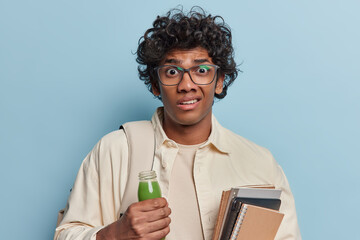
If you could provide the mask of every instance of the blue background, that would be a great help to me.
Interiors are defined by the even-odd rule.
[[[108,0],[50,1],[0,0],[0,129],[1,239],[52,239],[58,210],[64,207],[81,161],[103,135],[118,128],[121,123],[132,120],[149,119],[160,102],[153,98],[138,78],[134,52],[139,38],[157,16],[176,6],[179,1],[122,1]],[[289,1],[285,0],[195,1],[181,1],[187,11],[194,4],[202,6],[210,13],[222,15],[232,28],[237,61],[243,71],[230,89],[227,98],[214,104],[214,113],[222,124],[233,131],[270,149],[288,176],[296,201],[300,227],[304,239],[357,239],[360,194],[359,187],[360,82],[359,60],[360,56],[360,2],[355,0],[334,1],[326,0]]]

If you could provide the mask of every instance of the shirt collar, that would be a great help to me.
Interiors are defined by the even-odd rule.
[[[163,107],[159,107],[153,115],[151,121],[153,125],[155,132],[156,146],[156,150],[160,148],[163,144],[167,142],[171,142],[171,141],[175,143],[175,142],[169,139],[165,133],[162,126],[163,116],[163,111],[164,111]]]
[[[210,135],[208,139],[200,148],[211,144],[217,151],[224,153],[230,153],[229,145],[227,142],[226,131],[230,131],[220,125],[216,119],[214,115],[212,115],[212,129]],[[169,139],[163,129],[162,124],[163,119],[164,111],[163,107],[159,107],[153,115],[151,121],[153,125],[155,132],[156,145],[156,149],[159,149],[164,143],[169,142],[176,144],[173,140]]]

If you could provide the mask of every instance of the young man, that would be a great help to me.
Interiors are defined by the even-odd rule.
[[[231,33],[221,17],[206,15],[202,10],[186,13],[176,10],[163,17],[158,17],[141,40],[137,51],[140,77],[147,85],[150,91],[162,101],[163,107],[158,109],[152,119],[156,141],[153,168],[157,173],[164,198],[135,202],[129,206],[123,216],[119,217],[128,171],[128,148],[126,136],[122,130],[113,132],[102,138],[83,162],[70,196],[64,218],[56,230],[55,239],[98,239],[160,239],[164,237],[168,240],[199,239],[211,239],[217,215],[222,190],[235,186],[261,184],[272,184],[283,191],[281,210],[285,216],[275,239],[301,239],[298,227],[294,201],[286,178],[281,168],[276,162],[269,151],[241,137],[222,127],[212,114],[213,97],[222,98],[226,96],[228,86],[234,81],[237,75],[236,65],[233,58],[233,49],[231,41]]]

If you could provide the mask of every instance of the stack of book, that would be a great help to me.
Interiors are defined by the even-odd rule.
[[[258,186],[237,187],[227,191],[223,191],[216,223],[212,240],[273,240],[275,237],[284,215],[278,211],[281,204],[280,196],[281,194],[281,190],[275,189],[270,185],[262,185]]]

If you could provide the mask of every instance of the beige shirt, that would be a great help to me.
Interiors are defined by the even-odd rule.
[[[196,152],[193,168],[193,173],[200,215],[201,224],[205,240],[211,240],[220,201],[222,190],[237,186],[263,184],[271,184],[282,190],[280,211],[285,214],[284,218],[276,236],[276,240],[301,239],[300,232],[298,226],[294,200],[286,176],[269,151],[222,127],[212,115],[212,131],[208,139]],[[56,229],[54,239],[63,240],[95,240],[97,232],[105,226],[112,223],[118,219],[128,172],[128,152],[126,136],[122,129],[108,134],[102,138],[84,160],[79,171],[72,191],[69,197],[64,219]],[[178,150],[177,144],[166,136],[162,128],[161,122],[163,109],[159,108],[152,118],[152,123],[155,130],[156,143],[153,169],[158,173],[158,179],[163,196],[167,197],[169,192],[169,181]]]

